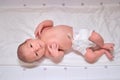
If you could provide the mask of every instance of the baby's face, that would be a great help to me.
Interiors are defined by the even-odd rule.
[[[23,49],[24,47],[24,54],[28,62],[33,62],[40,59],[44,54],[45,52],[45,46],[44,42],[43,42],[39,39],[30,39],[26,40],[26,44],[25,42]]]

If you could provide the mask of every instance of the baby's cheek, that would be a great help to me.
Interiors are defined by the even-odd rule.
[[[40,58],[45,54],[43,49],[42,52],[40,49],[38,52],[38,57],[40,57]]]

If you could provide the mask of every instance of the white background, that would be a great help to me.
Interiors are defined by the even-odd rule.
[[[86,0],[42,0],[36,0],[38,1],[32,0],[0,0],[0,26],[1,24],[0,31],[0,80],[9,80],[7,79],[16,80],[34,80],[32,79],[38,80],[42,79],[43,80],[55,80],[53,79],[62,80],[78,80],[82,79],[87,80],[93,79],[91,80],[107,80],[105,79],[114,80],[119,80],[120,78],[119,76],[120,72],[120,38],[119,34],[120,28],[120,0],[90,0],[92,1]],[[33,37],[34,30],[39,22],[46,19],[50,19],[54,20],[56,26],[58,24],[63,24],[70,25],[76,28],[76,29],[81,28],[84,26],[86,28],[94,29],[97,31],[104,37],[105,41],[110,42],[114,42],[116,46],[115,45],[115,50],[114,54],[115,56],[114,61],[110,62],[106,57],[107,56],[102,56],[102,57],[97,63],[93,64],[89,64],[85,62],[83,58],[79,55],[72,53],[74,52],[69,52],[71,53],[67,55],[66,54],[62,62],[58,64],[55,64],[49,60],[45,60],[38,64],[37,62],[37,66],[32,68],[25,68],[20,65],[26,65],[22,63],[17,59],[16,51],[18,46],[18,45],[26,39],[26,38]]]

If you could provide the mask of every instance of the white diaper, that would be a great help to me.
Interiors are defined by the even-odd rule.
[[[86,52],[86,48],[91,47],[96,45],[92,42],[88,40],[88,39],[93,31],[91,30],[85,29],[81,29],[77,30],[73,29],[73,43],[72,47],[73,49],[79,51],[83,56]]]

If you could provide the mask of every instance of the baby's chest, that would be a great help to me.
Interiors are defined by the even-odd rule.
[[[72,44],[72,40],[70,39],[69,38],[66,34],[64,37],[62,37],[59,39],[58,40],[62,48],[66,50],[70,48],[71,48]]]

